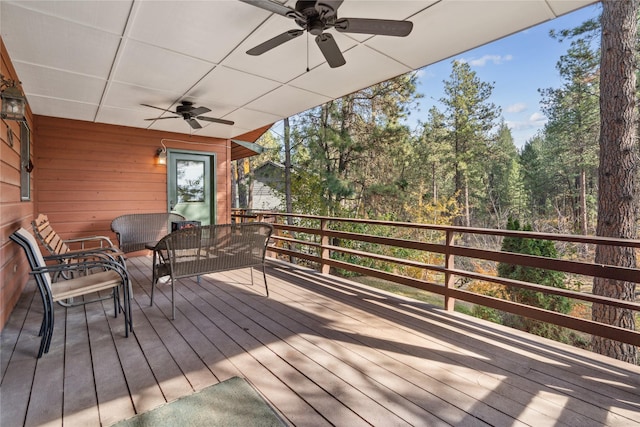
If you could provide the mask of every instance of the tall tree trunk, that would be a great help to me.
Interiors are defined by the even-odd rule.
[[[600,109],[601,119],[599,181],[597,236],[636,239],[636,220],[639,201],[636,193],[637,159],[636,132],[637,128],[635,58],[638,4],[640,0],[603,0],[602,25]],[[637,363],[638,349],[634,346],[595,336],[592,341],[593,351],[631,363]],[[602,304],[594,304],[592,314],[593,320],[635,330],[634,316],[632,310],[618,309]],[[598,245],[596,249],[595,264],[607,264],[635,268],[636,262],[634,250]],[[594,279],[593,294],[633,301],[635,292],[635,283],[603,279]]]
[[[463,226],[465,221],[464,220],[464,216],[460,212],[463,212],[465,204],[464,189],[464,185],[462,182],[462,175],[463,173],[457,161],[454,166],[455,172],[454,179],[455,191],[455,195],[458,211],[459,213],[456,215],[453,222],[455,226]]]
[[[436,164],[434,161],[432,164],[432,191],[433,199],[432,197],[433,205],[436,206],[437,204],[438,197],[437,193],[438,189],[436,175]]]
[[[238,204],[241,209],[248,209],[247,189],[246,182],[246,178],[244,169],[244,165],[245,159],[237,160],[237,167],[238,199]]]
[[[464,200],[465,206],[464,204],[465,212],[465,226],[469,227],[471,226],[470,219],[470,207],[469,192],[469,188],[468,177],[465,176],[464,193]]]
[[[587,205],[586,198],[586,170],[583,168],[581,168],[580,175],[580,224],[581,228],[580,230],[581,234],[586,236],[588,233],[588,225]],[[581,244],[580,247],[580,252],[582,256],[586,256],[588,254],[589,246],[588,244]]]
[[[284,117],[284,138],[285,164],[285,208],[287,213],[292,213],[293,210],[292,205],[291,182],[291,152],[290,129],[289,119]],[[292,218],[288,217],[289,222],[291,222]]]
[[[285,208],[287,213],[292,213],[293,210],[292,205],[291,182],[291,152],[290,129],[289,119],[284,117],[284,137],[283,139],[285,155],[285,167],[284,171],[285,177]],[[285,219],[289,225],[293,225],[294,222],[293,217],[289,216]],[[297,261],[294,256],[289,256],[289,262],[296,265]],[[295,250],[300,249],[290,244],[288,249]],[[297,239],[296,233],[292,231],[292,237]]]
[[[253,178],[253,167],[252,162],[248,159],[246,159],[248,169],[248,173],[245,177],[246,182],[248,180],[247,203],[248,209],[253,209],[253,204],[254,184],[255,180]]]
[[[582,235],[587,235],[588,231],[588,217],[587,213],[586,192],[586,170],[581,167],[579,184],[580,188],[579,190],[580,194],[580,231]]]
[[[239,208],[238,204],[237,193],[237,161],[232,161],[231,164],[231,194],[232,208]]]

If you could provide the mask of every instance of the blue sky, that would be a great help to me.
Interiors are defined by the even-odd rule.
[[[425,121],[427,112],[435,104],[441,111],[445,108],[437,101],[444,96],[443,81],[448,80],[451,72],[451,61],[456,60],[463,60],[469,63],[480,80],[495,85],[490,101],[502,109],[502,116],[511,130],[516,146],[520,148],[545,125],[546,119],[541,110],[539,88],[560,87],[562,82],[556,68],[556,63],[569,47],[569,41],[560,42],[549,37],[549,31],[573,28],[591,18],[599,16],[602,7],[596,4],[489,44],[426,67],[418,71],[418,92],[425,96],[420,101],[419,112],[411,114],[410,123],[414,123],[418,120]]]

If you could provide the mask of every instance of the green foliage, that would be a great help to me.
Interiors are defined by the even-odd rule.
[[[566,289],[564,274],[560,272],[524,266],[502,263],[498,264],[498,276],[558,288]],[[573,304],[569,298],[555,295],[547,295],[541,292],[509,286],[506,291],[508,298],[513,301],[531,306],[562,313],[570,313]],[[502,251],[552,258],[557,258],[557,253],[553,242],[541,239],[532,239],[508,236],[503,239]],[[510,315],[504,317],[504,323],[510,326],[543,336],[557,339],[562,335],[556,326],[547,324],[515,315]],[[527,224],[521,228],[519,221],[509,217],[507,229],[512,230],[532,231],[531,226]]]
[[[524,204],[525,212],[529,218],[546,217],[553,212],[552,200],[553,196],[556,192],[557,183],[554,179],[554,174],[550,172],[550,166],[554,161],[553,157],[544,145],[545,143],[544,137],[539,135],[527,142],[524,147],[520,155],[520,170],[523,189]]]
[[[292,134],[297,148],[293,158],[299,168],[315,175],[320,186],[312,188],[299,188],[304,192],[314,191],[329,215],[347,212],[357,212],[363,216],[370,214],[377,216],[393,212],[393,203],[409,186],[405,173],[407,157],[410,151],[411,141],[409,129],[400,123],[401,119],[407,116],[417,96],[415,92],[415,75],[405,75],[373,86],[310,110],[300,115]]]
[[[503,313],[495,309],[478,305],[475,305],[472,310],[472,316],[480,318],[494,323],[503,324]]]
[[[333,246],[406,260],[411,260],[434,265],[442,265],[443,258],[441,254],[426,253],[418,250],[347,239],[339,239],[335,238],[330,242]],[[392,227],[385,225],[343,222],[330,227],[336,230],[353,233],[401,239],[437,242],[440,236],[402,227]],[[442,281],[441,273],[435,273],[424,268],[407,266],[387,261],[382,261],[333,251],[330,258],[382,271],[393,273],[424,280]],[[350,277],[357,276],[357,273],[349,272],[338,269],[339,274]],[[394,220],[389,217],[384,220]]]
[[[444,118],[448,132],[445,139],[450,146],[454,183],[454,192],[458,200],[458,206],[465,208],[461,210],[462,215],[457,218],[456,225],[471,224],[471,206],[475,206],[487,187],[482,183],[486,176],[485,161],[488,155],[490,142],[494,136],[491,133],[500,114],[500,109],[489,101],[493,88],[492,84],[481,81],[467,62],[453,61],[452,70],[449,80],[444,82],[444,89],[446,96],[440,100],[446,108]]]
[[[568,219],[567,223],[575,225],[575,229],[561,231],[588,234],[595,206],[592,201],[596,190],[595,185],[589,184],[596,181],[597,173],[600,121],[599,98],[599,76],[600,54],[595,45],[594,22],[588,22],[579,28],[562,32],[562,39],[567,38],[572,39],[567,54],[561,56],[556,67],[563,81],[561,88],[541,89],[543,111],[549,120],[545,128],[544,144],[540,147],[546,150],[547,161],[542,172],[556,182],[556,187],[551,195],[556,211],[559,207]]]
[[[486,190],[480,197],[482,205],[486,207],[487,213],[496,220],[491,226],[498,228],[503,228],[507,218],[512,212],[521,210],[519,203],[523,200],[520,176],[520,164],[518,160],[518,154],[510,130],[503,121],[499,128],[496,138],[489,144],[485,168],[486,172],[485,179]]]

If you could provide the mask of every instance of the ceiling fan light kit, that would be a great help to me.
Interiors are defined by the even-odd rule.
[[[258,56],[299,36],[305,31],[316,36],[315,41],[328,64],[332,68],[340,67],[346,63],[341,51],[332,35],[323,31],[332,28],[339,32],[404,37],[411,33],[413,26],[413,22],[396,20],[357,18],[337,18],[337,11],[344,0],[297,0],[295,10],[274,0],[239,0],[268,11],[294,20],[301,29],[294,29],[278,35],[246,51],[248,55]]]

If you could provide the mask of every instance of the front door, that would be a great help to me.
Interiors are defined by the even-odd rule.
[[[178,213],[184,216],[187,220],[200,221],[203,226],[215,223],[215,184],[214,180],[215,154],[198,152],[176,151],[168,150],[168,203],[169,211]]]

